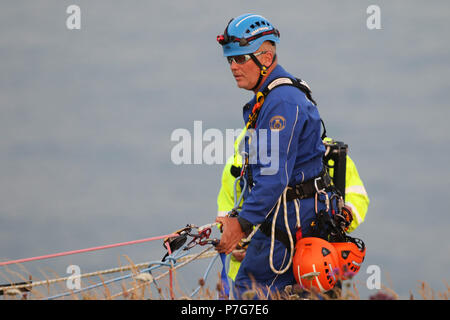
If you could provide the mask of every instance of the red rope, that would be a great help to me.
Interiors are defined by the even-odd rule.
[[[6,265],[22,263],[27,262],[46,259],[75,254],[94,251],[107,249],[117,247],[147,242],[172,237],[178,236],[178,234],[169,234],[167,235],[159,236],[132,241],[124,242],[113,244],[100,246],[89,248],[63,252],[34,257],[15,260],[8,261],[4,262],[0,262],[0,266],[6,266]]]

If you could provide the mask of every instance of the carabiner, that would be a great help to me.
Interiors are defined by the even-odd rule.
[[[314,179],[314,184],[316,191],[315,198],[316,214],[317,212],[317,194],[322,194],[325,196],[326,212],[329,212],[330,206],[330,200],[328,195],[326,191],[325,193],[325,188],[319,190],[317,183],[318,180],[322,178],[320,177]]]
[[[323,194],[325,196],[325,200],[326,210],[325,212],[329,212],[330,206],[330,202],[328,194],[322,189],[315,193],[315,211],[317,215],[318,213],[318,205],[317,207],[318,201],[318,196],[319,194]]]

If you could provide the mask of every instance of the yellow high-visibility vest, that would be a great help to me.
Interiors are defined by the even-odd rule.
[[[221,187],[218,196],[217,200],[218,212],[217,216],[226,216],[233,208],[235,204],[234,193],[234,184],[236,179],[231,173],[231,166],[242,167],[242,158],[241,154],[240,149],[241,142],[246,133],[247,129],[245,127],[235,140],[234,147],[234,155],[228,158],[222,173],[221,183]],[[237,198],[239,198],[241,193],[241,188],[239,184],[237,184],[236,189],[237,194]],[[242,205],[243,200],[242,200],[240,205]]]

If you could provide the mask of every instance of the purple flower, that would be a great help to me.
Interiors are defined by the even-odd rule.
[[[372,300],[394,300],[396,299],[392,296],[384,292],[379,291],[375,294],[370,296],[369,299]]]

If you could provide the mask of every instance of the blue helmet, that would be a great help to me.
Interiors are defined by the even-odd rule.
[[[264,41],[272,41],[278,44],[280,35],[279,31],[266,19],[260,15],[252,14],[245,14],[235,18],[230,21],[225,29],[224,34],[217,36],[217,41],[222,45],[224,56],[226,57],[253,53],[261,46]]]

